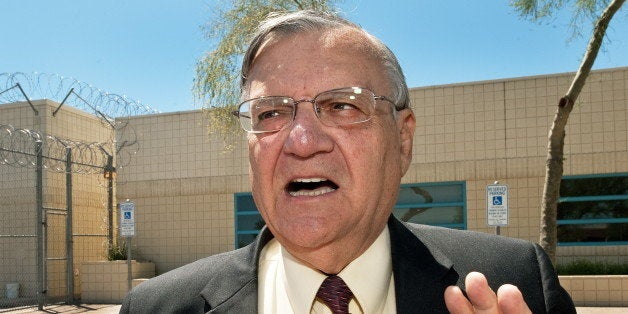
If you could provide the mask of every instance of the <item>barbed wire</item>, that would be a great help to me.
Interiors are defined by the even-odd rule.
[[[108,92],[95,87],[89,84],[70,77],[61,76],[57,74],[39,73],[35,72],[31,74],[17,72],[15,73],[0,73],[0,103],[27,101],[34,99],[48,99],[56,101],[61,104],[66,104],[93,114],[101,119],[105,119],[111,122],[114,118],[138,115],[159,113],[159,111],[126,96]]]
[[[72,172],[79,173],[102,173],[104,168],[107,163],[108,156],[112,156],[112,143],[95,142],[91,143],[84,143],[67,139],[59,138],[51,135],[36,131],[25,129],[14,128],[13,126],[0,124],[0,164],[18,167],[22,167],[35,168],[37,164],[37,157],[39,154],[36,143],[41,142],[41,152],[43,168],[51,171],[60,172],[64,172],[66,168],[66,148],[71,148]]]
[[[0,103],[27,102],[36,111],[30,100],[35,99],[48,99],[56,101],[60,105],[53,113],[53,117],[62,106],[67,105],[92,114],[97,117],[110,131],[110,141],[109,145],[113,144],[117,167],[125,167],[140,148],[133,128],[128,126],[128,119],[115,119],[130,116],[159,113],[160,112],[126,96],[107,92],[89,84],[70,77],[66,77],[55,74],[41,73],[26,74],[21,72],[14,73],[0,73]],[[106,147],[106,143],[83,143],[79,141],[66,139],[60,140],[51,135],[45,135],[51,142],[50,146],[54,148],[55,143],[71,146],[83,151],[83,155],[90,154],[94,146],[101,147]],[[18,151],[2,143],[0,149],[4,149],[4,164],[10,164],[16,166],[24,166],[29,165],[30,160],[25,160],[23,156],[8,156],[9,152]],[[20,138],[28,138],[41,133],[31,130],[13,129],[13,132],[1,131],[5,134],[11,134]],[[26,149],[31,144],[26,141],[20,149]],[[116,141],[116,137],[126,139],[123,141]]]

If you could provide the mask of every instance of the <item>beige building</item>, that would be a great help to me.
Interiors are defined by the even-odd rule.
[[[568,88],[572,73],[416,88],[411,89],[410,95],[417,122],[413,161],[406,176],[395,213],[398,217],[414,221],[492,233],[495,228],[487,226],[487,186],[497,181],[509,187],[509,206],[508,225],[501,228],[501,235],[537,241],[540,224],[540,202],[543,185],[548,131],[554,115],[556,102]],[[234,150],[225,153],[221,139],[208,137],[202,113],[198,111],[129,117],[142,148],[127,167],[118,169],[118,197],[135,201],[137,206],[137,235],[133,241],[138,256],[155,262],[159,274],[207,255],[232,249],[250,241],[262,224],[251,200],[248,178],[248,163],[244,131]],[[562,193],[573,193],[561,204],[559,262],[564,263],[580,258],[617,262],[628,262],[628,127],[628,68],[593,71],[569,120],[565,151],[565,177],[572,188]],[[582,186],[598,188],[589,195],[577,194]]]
[[[508,186],[508,225],[501,227],[501,235],[537,241],[540,224],[540,203],[543,184],[548,129],[553,118],[557,101],[567,89],[573,74],[555,74],[538,76],[415,88],[410,89],[411,103],[417,119],[412,166],[403,180],[399,200],[393,212],[401,219],[450,227],[492,233],[496,230],[487,224],[487,187],[497,181]],[[117,167],[116,187],[117,204],[128,199],[136,204],[136,235],[132,241],[134,258],[155,262],[158,274],[206,256],[233,249],[250,242],[263,224],[250,195],[247,149],[243,130],[233,150],[225,151],[221,138],[209,135],[202,111],[188,111],[121,118],[119,122],[128,123],[126,131],[118,135],[117,142],[137,140],[140,148],[123,167]],[[628,67],[593,71],[569,120],[565,150],[565,175],[559,212],[559,264],[583,258],[618,263],[628,263]],[[18,105],[0,105],[0,123],[33,129],[32,119],[6,113]],[[67,123],[48,130],[76,139],[78,123]],[[74,225],[91,224],[88,217],[76,218]],[[0,166],[3,178],[14,173],[5,166]],[[12,248],[2,245],[2,260]],[[5,273],[0,273],[0,285],[7,281]],[[9,206],[0,202],[0,213]],[[90,253],[84,259],[101,257]],[[76,121],[89,118],[77,114]],[[0,235],[7,231],[0,226]],[[91,132],[100,133],[96,126]],[[7,189],[6,182],[0,188]]]

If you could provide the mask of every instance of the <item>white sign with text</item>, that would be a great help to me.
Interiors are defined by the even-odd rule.
[[[487,193],[487,226],[508,226],[508,186],[500,184],[495,184],[493,185],[487,185],[486,189]]]
[[[127,237],[133,237],[135,234],[135,203],[131,202],[120,203],[120,236]]]

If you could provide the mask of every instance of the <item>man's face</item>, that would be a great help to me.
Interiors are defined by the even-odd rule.
[[[401,110],[396,120],[393,116],[393,106],[385,101],[377,101],[376,112],[369,121],[353,125],[332,127],[323,125],[314,112],[312,103],[299,103],[293,124],[275,133],[248,134],[251,184],[256,205],[275,237],[294,255],[321,250],[354,250],[360,255],[382,231],[397,197],[400,180],[410,164],[414,118],[410,110]],[[370,47],[362,34],[354,30],[293,35],[265,45],[258,54],[248,77],[249,87],[248,99],[263,96],[289,96],[297,100],[314,98],[318,93],[336,88],[356,86],[369,89],[376,94],[391,97],[388,79],[381,65],[366,52]]]

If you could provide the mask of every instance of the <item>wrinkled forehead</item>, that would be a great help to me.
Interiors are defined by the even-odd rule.
[[[349,27],[339,28],[330,30],[321,33],[318,41],[321,46],[325,48],[349,48],[360,52],[362,56],[374,59],[381,59],[381,54],[374,43],[372,36],[362,30]]]
[[[337,49],[354,50],[360,53],[361,57],[372,58],[374,61],[382,59],[383,53],[376,44],[374,37],[360,29],[348,26],[341,26],[343,27],[331,28],[313,29],[294,31],[288,33],[279,31],[271,32],[260,46],[253,60],[252,64],[254,64],[259,55],[264,53],[264,51],[273,47],[282,42],[290,42],[297,43],[307,41],[313,41],[317,43],[319,47],[329,49]]]
[[[383,60],[383,53],[370,35],[362,30],[347,26],[342,27],[311,30],[302,30],[288,33],[276,32],[270,33],[257,51],[252,61],[248,76],[259,77],[259,72],[263,71],[267,74],[278,70],[283,65],[274,65],[265,64],[261,66],[259,61],[263,59],[265,55],[279,51],[285,57],[281,60],[284,66],[291,62],[297,54],[308,56],[312,62],[307,65],[317,68],[341,67],[341,62],[347,63],[348,59],[343,57],[350,56],[351,63],[360,64],[360,68],[370,68],[381,74],[384,69]],[[245,88],[248,92],[251,81],[247,80]]]

